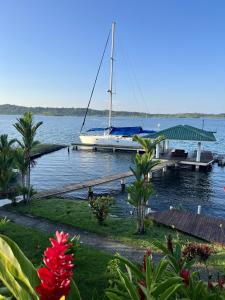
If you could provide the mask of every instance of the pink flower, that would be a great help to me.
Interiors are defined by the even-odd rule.
[[[52,247],[46,249],[44,253],[44,257],[43,261],[46,267],[39,268],[37,272],[39,277],[41,281],[40,285],[35,288],[40,296],[40,300],[59,300],[62,296],[66,296],[69,294],[70,288],[71,279],[73,275],[73,271],[72,270],[74,266],[72,262],[74,257],[74,254],[66,254],[72,244],[68,242],[68,235],[63,232],[56,231],[56,239],[50,238],[50,240]]]

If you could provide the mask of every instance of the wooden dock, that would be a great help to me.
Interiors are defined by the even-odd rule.
[[[210,242],[217,243],[225,245],[225,219],[221,219],[199,214],[197,214],[181,210],[174,209],[158,212],[150,213],[147,217],[151,218],[158,223],[174,228],[180,231],[201,239]]]
[[[77,143],[73,143],[71,144],[74,150],[83,150],[100,151],[119,152],[126,152],[143,153],[144,151],[142,147],[140,146],[130,146],[120,145],[116,145],[100,144],[102,145],[94,144]]]
[[[67,185],[60,187],[47,190],[38,193],[33,197],[37,199],[44,198],[45,198],[62,194],[68,193],[87,188],[95,186],[100,185],[114,181],[123,179],[128,177],[132,177],[133,173],[130,171],[127,172],[121,173],[102,177],[100,178],[90,180],[80,183],[76,183]],[[159,165],[155,166],[152,170],[152,173],[162,170],[164,170],[168,167],[174,165],[174,162],[170,161],[162,161]]]

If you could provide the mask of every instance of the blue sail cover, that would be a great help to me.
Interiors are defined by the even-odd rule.
[[[111,127],[111,129],[110,134],[113,135],[130,136],[132,136],[136,134],[149,133],[155,133],[155,131],[151,130],[143,130],[142,127]]]
[[[102,131],[109,130],[109,134],[112,135],[126,136],[130,137],[136,134],[154,133],[157,131],[149,130],[143,130],[142,127],[138,126],[139,127],[123,127],[99,128],[93,128],[88,130],[88,132],[95,131]]]

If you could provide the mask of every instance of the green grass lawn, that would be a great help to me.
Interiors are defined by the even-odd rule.
[[[147,228],[147,233],[144,235],[139,235],[135,234],[136,228],[136,223],[134,219],[117,219],[109,217],[105,226],[99,226],[88,205],[88,202],[84,201],[80,201],[57,199],[47,199],[45,200],[34,200],[29,204],[19,204],[16,206],[6,206],[8,209],[23,213],[28,213],[36,216],[40,216],[56,222],[67,224],[71,225],[75,227],[102,235],[134,245],[146,248],[152,246],[151,240],[156,239],[162,242],[165,242],[165,236],[171,233],[175,240],[179,239],[184,242],[192,241],[197,239],[181,233],[174,229],[171,229],[162,225],[152,224]]]
[[[103,299],[104,291],[107,285],[107,280],[106,269],[108,261],[113,258],[112,256],[103,252],[81,245],[78,249],[77,253],[75,257],[75,268],[74,272],[75,274],[74,278],[77,284],[83,299],[91,299],[91,296],[94,289],[98,290],[99,299]],[[10,222],[5,225],[0,225],[0,233],[6,235],[12,239],[17,243],[27,256],[33,263],[36,267],[40,266],[44,249],[50,245],[48,238],[49,238],[49,235],[33,229],[22,226],[17,225]]]
[[[61,145],[53,144],[43,144],[41,143],[39,144],[33,148],[31,152],[33,152],[30,154],[35,155],[41,153],[45,153],[47,151],[54,151],[60,149],[60,147],[62,147]]]

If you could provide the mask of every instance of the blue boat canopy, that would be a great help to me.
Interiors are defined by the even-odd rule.
[[[109,128],[92,128],[88,130],[87,131],[87,132],[98,131],[104,131],[108,129]]]
[[[146,133],[151,134],[155,133],[157,131],[149,130],[143,130],[142,127],[138,126],[139,127],[123,127],[99,128],[93,128],[88,130],[88,132],[93,131],[101,131],[110,130],[109,134],[112,135],[129,136],[127,137],[132,136],[136,134],[142,134]]]

